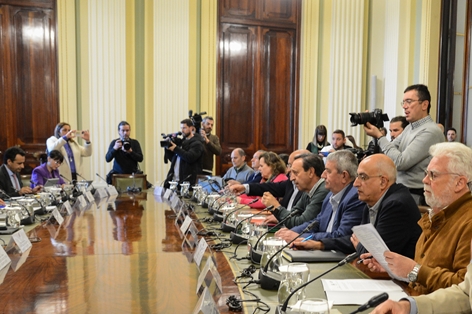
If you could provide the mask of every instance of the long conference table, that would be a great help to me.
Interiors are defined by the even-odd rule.
[[[175,216],[168,202],[150,192],[137,195],[121,195],[112,205],[104,203],[99,206],[92,202],[85,210],[75,210],[58,229],[41,222],[26,234],[37,236],[42,240],[33,244],[23,264],[15,270],[9,269],[0,288],[0,313],[192,313],[198,300],[196,292],[199,271],[188,252],[182,252],[182,238],[174,222]],[[226,301],[229,296],[234,295],[239,298],[250,299],[233,280],[242,270],[250,265],[250,261],[230,259],[237,246],[233,245],[222,252],[212,252],[224,288],[217,296],[215,302],[220,313],[230,313]],[[337,269],[324,277],[332,279],[353,278],[370,278],[367,270],[348,264]],[[277,303],[277,292],[262,290],[255,283],[246,288],[271,307],[270,313],[274,313]],[[306,288],[307,297],[325,297],[321,282],[317,281]],[[311,277],[315,276],[332,267],[335,263],[311,263],[310,268]],[[358,306],[336,306],[333,312],[349,313]],[[244,302],[244,313],[252,313],[257,305],[252,302]],[[199,219],[208,215],[206,209],[196,206],[195,211]],[[242,245],[235,251],[238,256],[244,256],[247,252],[246,246]],[[214,226],[203,226],[195,219],[197,229],[218,227]],[[9,236],[0,236],[4,241],[9,242]],[[224,234],[220,237],[229,237]]]

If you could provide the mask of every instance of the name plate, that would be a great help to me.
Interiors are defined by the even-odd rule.
[[[193,220],[189,217],[191,216],[186,216],[185,220],[184,221],[180,227],[180,231],[181,229],[182,234],[185,234],[187,231],[192,221]]]
[[[89,203],[90,203],[94,202],[94,198],[91,192],[92,191],[87,191],[85,194],[85,196],[87,199]]]
[[[198,244],[194,254],[194,260],[198,267],[200,265],[205,252],[208,247],[208,245],[205,239],[203,238],[202,237],[198,243]]]
[[[4,269],[2,268],[6,267],[11,263],[11,259],[10,258],[5,251],[1,245],[0,247],[0,269]]]
[[[62,225],[64,221],[64,219],[60,213],[57,209],[54,209],[52,213],[53,217],[55,218],[59,225]]]
[[[170,195],[171,197],[172,191],[173,190],[167,189],[164,194],[163,198],[167,200],[169,200]]]
[[[61,209],[65,207],[68,214],[68,215],[72,215],[73,211],[72,206],[70,204],[69,200],[65,202],[64,202]]]
[[[108,194],[105,188],[99,188],[97,189],[96,190],[94,195],[95,197],[96,198],[100,200],[108,197]]]
[[[156,186],[154,189],[154,195],[161,196],[165,193],[165,189],[161,186]]]
[[[30,248],[32,247],[32,243],[31,242],[28,238],[24,230],[20,228],[20,230],[13,234],[12,235],[9,243],[6,250],[7,251],[15,244],[17,245],[20,252],[20,253],[24,253],[25,252]]]

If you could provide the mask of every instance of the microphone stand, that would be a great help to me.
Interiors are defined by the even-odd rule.
[[[260,261],[262,256],[262,252],[257,250],[257,247],[263,237],[274,230],[282,225],[285,221],[299,213],[300,213],[300,210],[296,209],[293,211],[287,216],[283,219],[277,224],[269,229],[259,237],[257,241],[254,246],[250,246],[250,254],[251,262],[255,264],[260,264]]]
[[[313,229],[318,225],[319,225],[319,221],[315,220],[307,226],[301,233],[285,245],[274,254],[270,257],[267,263],[264,267],[260,269],[259,274],[259,282],[262,289],[269,290],[278,290],[280,283],[280,273],[273,272],[269,273],[268,268],[272,260],[280,253],[303,234]]]
[[[239,226],[245,221],[255,216],[260,214],[265,211],[271,211],[274,207],[272,204],[264,209],[241,220],[235,227],[235,228],[234,232],[231,232],[230,237],[231,242],[234,244],[239,244],[244,241],[247,241],[248,239],[241,235],[237,233]]]
[[[82,176],[78,173],[76,173],[77,175],[78,176],[82,179],[87,183],[87,188],[88,186],[88,181]],[[92,182],[91,185],[92,188],[90,192],[93,194],[95,193],[95,187],[94,189]]]
[[[329,273],[335,269],[346,264],[351,262],[356,258],[358,257],[358,253],[354,252],[346,257],[341,261],[339,262],[334,266],[321,274],[301,285],[294,290],[287,298],[283,304],[282,307],[278,306],[277,307],[275,312],[276,314],[280,314],[285,313],[288,306],[288,303],[291,297],[300,290],[321,277]]]

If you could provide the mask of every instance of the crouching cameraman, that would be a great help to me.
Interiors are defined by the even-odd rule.
[[[170,186],[169,181],[175,181],[180,183],[184,181],[189,181],[192,187],[196,182],[197,175],[202,171],[202,159],[204,148],[200,135],[196,131],[197,129],[194,122],[190,119],[185,119],[180,122],[181,131],[184,138],[180,146],[177,145],[171,140],[166,148],[166,158],[172,161],[164,186],[166,189]]]

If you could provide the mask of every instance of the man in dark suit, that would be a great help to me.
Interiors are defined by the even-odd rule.
[[[314,240],[319,240],[325,238],[334,238],[346,236],[352,234],[352,227],[360,224],[362,217],[362,211],[366,204],[358,199],[357,187],[352,186],[357,175],[357,168],[358,164],[356,156],[348,150],[340,150],[328,155],[325,166],[325,170],[322,175],[325,180],[325,186],[330,192],[325,198],[323,202],[321,211],[315,219],[298,226],[291,229],[283,228],[275,234],[289,242],[299,235],[313,220],[317,220],[320,223],[311,232],[301,235],[305,238],[309,236]]]
[[[303,193],[303,192],[298,191],[293,182],[289,180],[278,182],[257,183],[239,184],[234,184],[229,187],[230,191],[237,193],[244,193],[250,196],[262,196],[265,192],[269,192],[276,198],[283,198],[280,202],[276,199],[274,199],[274,208],[281,206],[285,207],[290,211],[292,207],[297,203]],[[295,150],[289,157],[289,161],[286,167],[290,170],[291,166],[296,157],[301,156],[299,155],[310,153],[306,150]],[[290,172],[286,176],[290,178]]]
[[[43,186],[38,186],[33,189],[32,190],[29,186],[25,186],[24,187],[19,174],[24,167],[25,157],[25,152],[21,148],[17,147],[10,147],[5,151],[3,159],[3,164],[0,168],[0,189],[4,191],[7,195],[11,197],[15,197],[20,196],[26,194],[37,193]]]
[[[390,250],[410,257],[414,256],[416,243],[421,233],[421,229],[417,223],[420,218],[420,213],[416,204],[409,191],[404,185],[396,183],[396,167],[390,158],[382,154],[374,154],[364,159],[359,165],[354,185],[358,190],[359,199],[367,204],[363,211],[362,224],[370,223],[375,227],[387,246]],[[356,251],[360,253],[366,253],[365,249],[353,235],[336,238],[326,238],[319,241],[308,240],[304,242],[300,238],[293,243],[298,248],[328,250],[338,250],[347,254]]]

